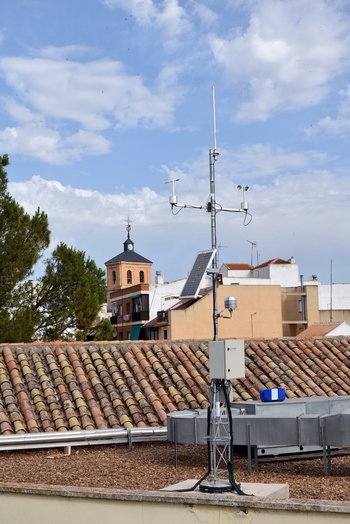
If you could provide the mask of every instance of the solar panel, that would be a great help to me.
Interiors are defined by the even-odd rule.
[[[211,263],[215,255],[216,250],[205,251],[199,252],[189,275],[179,297],[181,299],[193,298],[197,298],[201,285],[202,281],[206,274],[207,269]]]

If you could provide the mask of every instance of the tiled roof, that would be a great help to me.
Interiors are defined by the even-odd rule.
[[[167,413],[177,410],[207,408],[209,377],[208,343],[196,341],[164,342],[154,342],[100,343],[69,343],[0,345],[0,434],[98,429],[140,426],[138,427],[165,425]],[[322,395],[334,396],[350,394],[350,337],[339,337],[332,339],[295,339],[246,341],[246,378],[233,381],[234,400],[258,400],[260,388],[284,387],[288,398]]]
[[[171,307],[171,309],[175,310],[179,310],[179,309],[183,310],[186,309],[199,300],[210,293],[212,288],[210,287],[206,287],[208,288],[201,288],[198,293],[198,295],[196,298],[192,298],[180,299],[178,303]]]
[[[123,251],[123,252],[117,255],[111,259],[106,262],[105,261],[105,265],[108,265],[120,262],[141,263],[153,264],[152,263],[152,262],[144,257],[133,251]]]
[[[273,264],[282,264],[280,265],[290,264],[290,262],[279,258],[275,258],[267,261],[259,265],[255,266],[255,268],[259,268],[266,267]]]
[[[225,263],[224,265],[230,270],[249,270],[253,269],[254,266],[251,265],[246,263]]]
[[[340,326],[343,322],[326,322],[324,323],[315,323],[303,331],[299,333],[298,337],[306,338],[315,337],[322,337],[326,336],[333,331],[336,327]]]

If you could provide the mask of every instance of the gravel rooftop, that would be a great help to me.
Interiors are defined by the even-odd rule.
[[[134,444],[133,451],[123,444],[72,448],[71,455],[64,455],[62,449],[0,452],[0,483],[13,482],[50,485],[129,489],[157,490],[186,479],[200,479],[207,471],[207,450],[205,446],[178,445],[178,466],[174,467],[174,446],[167,442]],[[259,470],[247,475],[247,458],[242,455],[237,455],[234,462],[235,472],[238,482],[287,483],[290,490],[290,498],[349,501],[350,456],[346,455],[332,458],[332,476],[325,477],[323,471],[323,460],[318,458],[259,464]]]

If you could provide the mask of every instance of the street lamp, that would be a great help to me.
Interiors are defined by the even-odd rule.
[[[251,317],[251,336],[253,339],[253,316],[257,314],[257,312],[255,312],[250,315]]]

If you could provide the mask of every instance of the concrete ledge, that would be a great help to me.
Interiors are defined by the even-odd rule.
[[[230,493],[216,494],[211,495],[199,492],[193,492],[179,493],[167,491],[125,490],[98,488],[87,488],[66,486],[13,483],[0,483],[0,502],[2,494],[33,495],[52,497],[65,497],[72,498],[138,502],[155,502],[177,504],[194,504],[212,506],[226,506],[247,509],[254,509],[289,510],[304,512],[339,513],[350,514],[350,501],[335,501],[304,499],[281,499],[275,500],[266,498],[234,496]]]
[[[289,499],[289,486],[286,484],[277,484],[255,483],[241,483],[241,488],[244,493],[256,497],[272,499]],[[164,488],[160,491],[167,491],[174,492],[181,490],[191,489],[199,480],[194,479],[189,479]],[[226,494],[232,497],[240,499],[242,496],[233,491]],[[200,492],[198,486],[193,492]],[[205,496],[212,495],[207,493],[206,492]],[[217,492],[214,496],[218,496]]]

